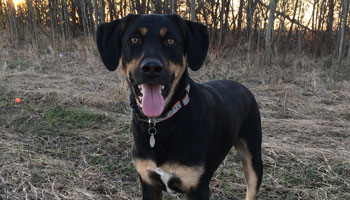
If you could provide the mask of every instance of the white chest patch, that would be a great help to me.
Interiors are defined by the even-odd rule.
[[[156,168],[155,170],[155,174],[156,172],[159,176],[160,174],[160,177],[165,186],[166,186],[167,192],[173,193],[174,191],[170,189],[168,184],[170,179],[175,175],[173,175],[165,172],[160,168]]]

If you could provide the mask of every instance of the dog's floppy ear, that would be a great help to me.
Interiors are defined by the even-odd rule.
[[[186,39],[187,43],[187,61],[190,68],[194,71],[198,70],[200,68],[204,61],[207,54],[209,44],[209,40],[208,31],[207,27],[202,24],[194,22],[185,19],[186,27],[185,29],[187,37]]]
[[[108,69],[108,70],[113,71],[117,68],[119,63],[119,59],[121,55],[121,38],[126,25],[127,16],[126,18],[120,19],[107,23],[100,24],[97,29],[96,38],[99,53],[104,64]]]

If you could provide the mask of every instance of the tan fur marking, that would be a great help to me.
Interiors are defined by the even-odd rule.
[[[192,188],[196,187],[198,183],[200,178],[204,171],[204,168],[201,166],[195,166],[191,167],[182,165],[177,163],[173,163],[175,164],[165,164],[160,167],[162,169],[166,172],[170,174],[173,174],[180,179],[182,183],[181,188],[182,191],[187,192]]]
[[[144,27],[140,27],[139,30],[142,36],[146,36],[148,30],[146,30],[148,29]]]
[[[187,192],[198,184],[200,178],[204,171],[204,168],[201,166],[191,166],[191,167],[179,164],[179,163],[168,163],[161,165],[159,168],[163,170],[165,172],[179,178],[180,179],[182,183],[180,187],[181,191]],[[146,159],[134,159],[133,162],[136,169],[139,175],[141,176],[142,180],[148,184],[153,184],[152,180],[148,177],[150,172],[154,172],[156,170],[157,166],[152,160]]]
[[[245,200],[254,200],[257,192],[256,190],[258,181],[257,175],[253,169],[252,162],[252,156],[247,147],[247,144],[241,139],[239,139],[237,143],[236,142],[235,147],[242,163],[242,165],[244,173],[247,186],[247,190]]]
[[[160,29],[160,35],[161,37],[165,37],[167,32],[167,28],[163,27]]]
[[[150,185],[152,184],[152,180],[149,177],[149,172],[151,171],[155,171],[156,167],[157,168],[156,164],[152,161],[148,159],[144,160],[140,159],[136,159],[134,160],[133,161],[134,165],[136,169],[136,170],[141,177],[143,181]]]
[[[184,72],[186,68],[186,65],[187,61],[185,56],[184,55],[182,65],[177,65],[171,62],[168,62],[167,64],[169,67],[169,71],[173,74],[175,74],[175,77],[173,82],[172,87],[169,94],[165,99],[165,106],[167,106],[173,94],[178,83]],[[166,62],[165,58],[164,61]]]
[[[123,64],[122,59],[120,59],[119,63],[122,67],[121,66],[122,71],[127,78],[129,79],[129,76],[130,72],[134,71],[137,67],[139,63],[143,57],[143,53],[140,57],[135,59],[131,60],[131,62],[125,64],[125,67]]]

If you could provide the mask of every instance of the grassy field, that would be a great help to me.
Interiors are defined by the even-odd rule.
[[[39,52],[29,45],[14,49],[1,42],[0,51],[0,199],[141,199],[141,194],[137,174],[131,163],[132,136],[129,131],[130,117],[130,109],[128,103],[128,88],[120,72],[108,72],[102,64],[92,41],[74,41],[72,50],[61,52],[54,51],[49,47]],[[263,125],[263,158],[265,169],[263,183],[257,199],[350,199],[350,74],[349,61],[345,61],[341,67],[330,63],[330,58],[315,60],[306,56],[298,57],[290,55],[278,60],[276,65],[268,69],[260,65],[262,56],[257,52],[248,66],[244,55],[227,52],[223,55],[211,52],[204,67],[197,72],[191,72],[193,78],[200,82],[216,79],[231,79],[243,83],[255,94],[261,109]],[[233,149],[215,174],[211,183],[212,199],[244,199],[245,185],[238,157]],[[167,194],[165,199],[182,199],[184,196]],[[23,101],[17,105],[14,101],[17,96]]]

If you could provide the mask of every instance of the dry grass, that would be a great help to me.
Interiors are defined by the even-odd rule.
[[[0,43],[0,199],[141,199],[141,193],[137,175],[131,163],[132,138],[129,129],[130,109],[128,105],[128,90],[120,72],[108,72],[101,63],[91,41],[74,41],[74,48],[60,53],[48,48],[38,52],[29,46],[14,49]],[[328,59],[316,61],[305,56],[297,59],[294,55],[279,60],[271,69],[261,66],[261,56],[258,52],[248,66],[245,56],[227,51],[224,56],[211,51],[205,66],[199,72],[191,72],[194,79],[201,82],[214,79],[231,79],[241,82],[253,91],[260,105],[263,123],[263,158],[265,166],[265,173],[262,187],[258,199],[350,199],[350,92],[349,69],[333,65],[324,67]],[[245,185],[239,161],[233,149],[215,174],[211,185],[212,199],[244,199]],[[182,196],[167,195],[165,199],[182,199]],[[14,104],[14,97],[21,97],[23,101],[19,104]],[[342,65],[349,67],[349,62]]]

